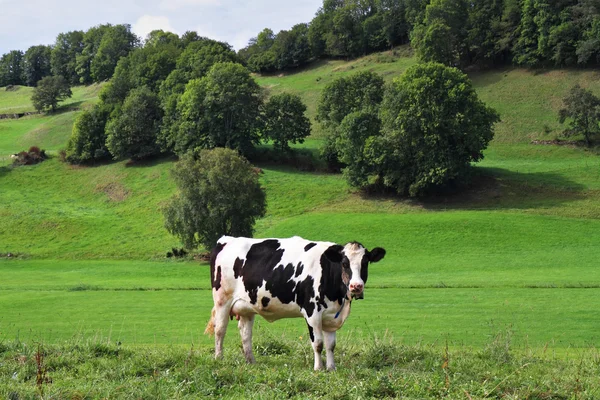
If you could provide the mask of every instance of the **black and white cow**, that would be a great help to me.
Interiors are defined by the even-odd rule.
[[[270,322],[283,318],[302,317],[306,320],[314,352],[314,370],[322,369],[321,352],[325,344],[327,369],[335,369],[334,354],[337,330],[341,328],[349,314],[352,298],[362,298],[364,286],[367,280],[369,262],[377,262],[385,256],[385,250],[379,247],[369,251],[359,243],[351,242],[343,246],[329,242],[315,242],[296,237],[281,239],[261,239],[239,238],[223,236],[211,254],[211,280],[214,305],[205,334],[215,334],[215,358],[222,356],[223,341],[229,318],[236,316],[242,340],[244,355],[249,363],[255,362],[252,350],[252,331],[254,318],[257,313]]]

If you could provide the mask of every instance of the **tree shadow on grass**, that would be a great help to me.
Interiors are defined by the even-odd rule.
[[[173,163],[179,160],[176,155],[162,155],[164,156],[159,156],[146,159],[138,160],[133,160],[131,159],[125,163],[125,168],[141,168],[152,167],[163,164],[168,163]]]
[[[0,179],[1,179],[10,172],[11,168],[12,169],[10,165],[5,165],[7,166],[0,166]]]
[[[526,173],[521,173],[500,168],[476,167],[472,181],[468,186],[454,193],[426,197],[419,200],[419,204],[425,208],[433,210],[446,209],[529,209],[558,207],[570,202],[584,199],[586,195],[584,191],[586,187],[559,174],[550,172]]]
[[[585,199],[587,195],[584,186],[569,179],[559,174],[549,172],[531,173],[521,173],[500,168],[475,167],[470,184],[461,187],[450,189],[445,192],[418,198],[388,194],[376,194],[360,192],[359,196],[365,200],[389,200],[415,207],[433,211],[448,210],[492,210],[515,209],[537,209],[559,207],[570,202]]]

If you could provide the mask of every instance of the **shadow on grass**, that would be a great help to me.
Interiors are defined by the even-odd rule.
[[[0,166],[0,179],[2,178],[10,172],[11,168],[10,164],[5,166]]]
[[[419,203],[427,209],[517,209],[558,207],[566,203],[583,199],[587,196],[583,193],[586,187],[559,174],[550,172],[528,173],[521,173],[500,168],[475,167],[474,176],[470,185],[459,192],[443,195],[432,196],[421,199]]]
[[[549,172],[533,173],[521,173],[500,168],[474,167],[473,177],[469,185],[449,190],[445,193],[440,193],[416,199],[403,196],[388,194],[375,194],[363,192],[359,193],[360,197],[366,200],[391,200],[430,210],[454,210],[527,209],[559,207],[567,203],[586,198],[585,187],[559,174]]]
[[[162,155],[164,156],[159,156],[146,159],[138,160],[134,160],[130,159],[130,160],[126,162],[125,167],[128,168],[141,168],[152,167],[163,164],[168,163],[173,163],[179,160],[176,155]]]

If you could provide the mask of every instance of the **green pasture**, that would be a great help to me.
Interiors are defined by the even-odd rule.
[[[31,102],[31,97],[35,88],[23,86],[16,86],[11,90],[7,90],[3,87],[0,87],[0,114],[6,114],[26,112],[34,112],[35,110]],[[80,107],[97,101],[98,95],[104,83],[85,86],[76,86],[72,88],[73,96],[58,104],[62,107]]]
[[[396,345],[442,345],[447,341],[452,348],[484,348],[499,334],[511,332],[512,344],[520,348],[551,349],[562,352],[597,346],[600,275],[597,265],[600,258],[600,160],[595,152],[572,146],[532,145],[534,139],[554,139],[561,129],[555,118],[563,97],[575,82],[600,92],[594,71],[530,71],[511,69],[471,75],[481,98],[500,112],[502,121],[483,161],[474,170],[473,184],[460,193],[419,200],[385,196],[367,196],[348,187],[342,175],[299,171],[291,167],[261,163],[261,181],[267,193],[268,214],[257,222],[255,237],[303,236],[310,239],[342,242],[357,240],[369,247],[382,246],[389,252],[383,261],[371,266],[365,299],[354,304],[351,318],[340,334],[340,343],[348,345],[357,336],[363,343],[388,334]],[[106,339],[132,345],[165,344],[209,346],[212,340],[202,334],[212,306],[206,262],[166,260],[165,253],[180,243],[164,230],[160,208],[176,189],[168,174],[174,159],[164,158],[147,163],[111,162],[87,167],[62,164],[55,154],[66,145],[77,111],[65,111],[59,114],[0,121],[0,344],[15,341],[57,343],[77,337]],[[367,69],[381,73],[388,81],[416,62],[413,57],[394,57],[388,52],[349,62],[340,60],[320,62],[303,71],[256,78],[271,93],[289,91],[301,94],[313,119],[320,90],[336,77]],[[305,324],[300,320],[286,320],[271,324],[259,319],[257,337],[276,338],[308,346]],[[53,157],[37,166],[11,168],[9,155],[34,145],[48,150]],[[0,113],[31,110],[26,87],[10,93],[0,88]],[[75,88],[71,104],[81,108],[96,101],[99,86]],[[316,124],[313,137],[297,147],[316,153],[323,142]],[[239,339],[232,321],[227,342],[228,351],[238,351]],[[3,256],[9,252],[17,255],[13,260]]]

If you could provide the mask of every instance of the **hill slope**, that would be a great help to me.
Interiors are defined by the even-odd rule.
[[[479,184],[462,195],[419,201],[389,197],[366,197],[348,187],[341,175],[300,172],[290,168],[262,165],[261,181],[267,191],[268,213],[256,225],[256,237],[298,235],[317,240],[347,241],[356,239],[369,247],[382,246],[388,250],[387,258],[372,269],[367,287],[367,300],[358,304],[345,330],[364,337],[387,330],[408,343],[446,339],[455,345],[481,345],[510,325],[516,344],[541,347],[550,341],[557,348],[584,347],[598,338],[592,311],[598,308],[600,277],[596,264],[600,255],[595,237],[600,228],[600,169],[597,155],[576,147],[530,145],[532,138],[553,138],[557,131],[555,117],[561,98],[573,82],[598,90],[593,71],[553,71],[542,73],[513,69],[473,75],[474,85],[484,100],[499,110],[503,120],[483,162],[476,168]],[[164,254],[178,242],[164,231],[160,206],[175,190],[168,172],[173,162],[169,158],[135,166],[122,161],[90,167],[71,167],[53,158],[35,167],[9,168],[9,155],[33,144],[55,151],[65,146],[76,111],[50,116],[37,116],[0,122],[0,254],[15,253],[23,255],[17,260],[0,258],[0,309],[11,310],[0,315],[0,338],[28,337],[56,341],[72,336],[77,331],[106,336],[113,325],[119,327],[123,341],[141,343],[210,343],[201,333],[201,323],[210,312],[210,294],[208,284],[206,265],[166,260]],[[272,93],[287,91],[299,93],[307,102],[313,116],[321,88],[337,76],[364,69],[374,69],[390,80],[415,62],[413,58],[394,58],[381,54],[350,62],[328,61],[290,75],[257,78]],[[305,328],[300,321],[283,321],[263,329],[302,335]],[[301,147],[317,149],[321,142],[318,132]],[[4,104],[25,104],[24,100],[4,98]]]

